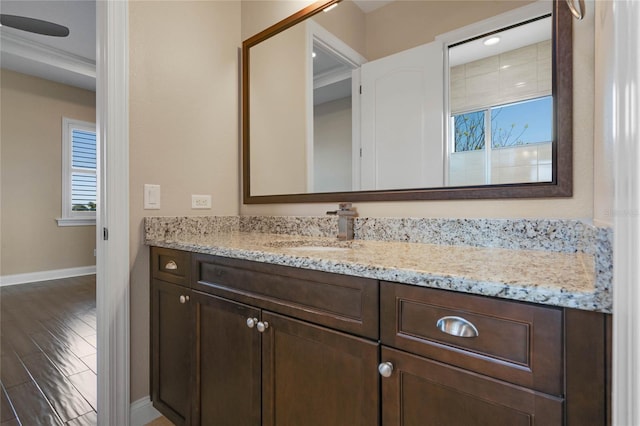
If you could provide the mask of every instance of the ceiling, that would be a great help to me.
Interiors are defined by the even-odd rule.
[[[395,0],[352,0],[364,13],[368,13],[373,11],[390,3]]]
[[[449,49],[449,66],[452,67],[503,53],[544,41],[552,39],[552,19],[548,17],[521,25],[490,35],[492,37],[497,35],[500,39],[499,43],[489,46],[484,45],[484,41],[490,36],[480,38],[461,44]]]
[[[0,67],[86,89],[95,91],[96,32],[95,27],[96,0],[3,0],[0,4],[0,13],[36,18],[67,26],[70,30],[69,37],[54,37],[35,34],[4,26],[0,27]]]

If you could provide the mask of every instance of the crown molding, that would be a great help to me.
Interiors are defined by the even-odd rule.
[[[95,79],[96,75],[96,61],[69,53],[59,49],[48,46],[0,29],[1,41],[0,46],[0,50],[4,53],[12,55],[38,63],[54,67],[63,70]]]

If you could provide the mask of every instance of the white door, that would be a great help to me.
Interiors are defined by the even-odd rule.
[[[437,187],[443,186],[443,153],[444,149],[443,134],[443,47],[441,42],[433,42],[383,58],[363,64],[361,70],[361,190]]]

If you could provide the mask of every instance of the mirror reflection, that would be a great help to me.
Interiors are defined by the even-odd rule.
[[[449,108],[448,179],[446,184],[455,186],[535,182],[550,182],[552,178],[552,132],[553,120],[551,18],[546,17],[453,46],[448,49],[449,61]]]
[[[553,181],[552,146],[555,136],[553,127],[551,2],[481,1],[343,1],[334,10],[316,15],[250,48],[249,92],[250,196],[470,186]]]

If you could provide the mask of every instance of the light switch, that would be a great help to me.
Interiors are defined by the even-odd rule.
[[[160,209],[160,185],[148,184],[144,184],[144,209]]]

